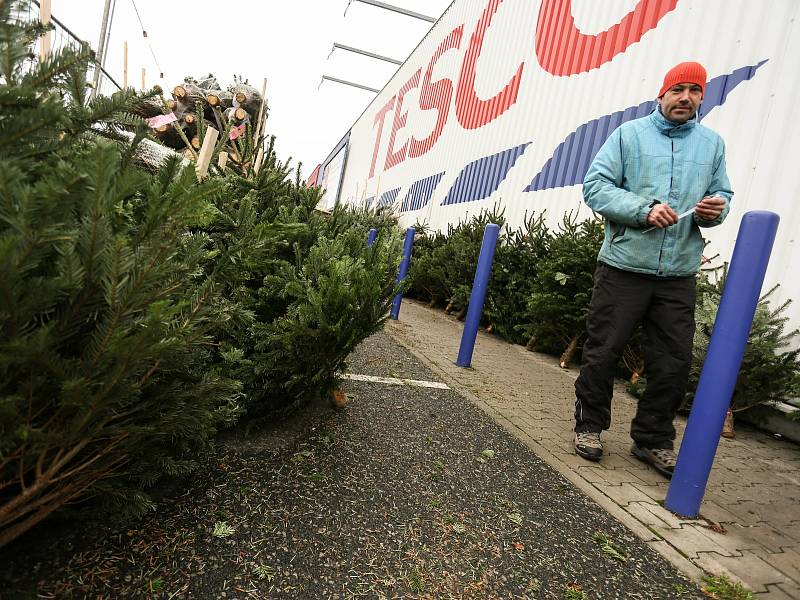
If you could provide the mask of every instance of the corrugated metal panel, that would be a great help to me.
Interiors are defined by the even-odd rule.
[[[729,175],[736,193],[730,219],[721,227],[708,231],[711,253],[730,258],[740,217],[746,210],[767,209],[780,213],[782,220],[765,286],[782,282],[779,299],[798,297],[800,278],[790,277],[794,265],[799,263],[800,191],[792,147],[800,137],[797,100],[800,89],[800,34],[795,22],[800,5],[796,0],[749,1],[737,0],[456,0],[353,126],[340,198],[357,204],[376,197],[383,204],[391,193],[405,226],[418,220],[438,229],[497,204],[513,227],[519,226],[529,212],[547,210],[550,223],[555,225],[565,211],[576,210],[587,216],[579,184],[598,147],[620,123],[649,113],[665,72],[678,61],[697,60],[706,66],[710,77],[701,114],[702,122],[722,135],[727,145]],[[800,326],[800,304],[792,307],[791,323]]]

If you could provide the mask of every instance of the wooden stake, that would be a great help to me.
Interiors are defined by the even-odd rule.
[[[207,176],[208,168],[217,139],[219,135],[219,131],[212,127],[208,127],[205,133],[205,135],[197,161],[196,170],[198,180],[201,180]]]
[[[123,89],[128,89],[128,43],[126,40],[124,43],[124,57],[123,64],[124,62],[123,81]]]
[[[146,88],[145,87],[145,69],[146,68],[142,67],[141,72],[141,88],[143,92]]]
[[[258,174],[259,171],[262,163],[264,152],[264,151],[263,147],[260,147],[257,154],[256,160],[254,166],[254,174]]]
[[[227,152],[220,152],[218,156],[218,167],[223,171],[227,163],[228,157],[228,156]]]
[[[40,7],[40,20],[43,26],[49,25],[51,18],[51,0],[41,0]],[[40,61],[46,60],[51,48],[51,31],[47,31],[42,37],[41,40]]]
[[[261,91],[262,99],[257,119],[257,124],[254,136],[253,144],[257,144],[261,134],[262,125],[262,121],[265,110],[266,98],[266,92],[267,80],[268,79],[264,78]]]

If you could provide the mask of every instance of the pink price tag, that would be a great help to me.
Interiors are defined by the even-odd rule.
[[[146,119],[148,126],[154,129],[173,122],[177,120],[177,116],[172,112],[164,115],[159,115]]]
[[[232,128],[229,134],[229,139],[234,140],[244,134],[246,130],[246,123],[239,126]]]

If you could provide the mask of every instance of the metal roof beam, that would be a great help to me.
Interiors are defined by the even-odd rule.
[[[345,11],[345,15],[351,3],[355,1],[360,2],[384,9],[399,13],[404,15],[431,23],[435,23],[437,19],[436,18],[425,15],[396,6],[385,3],[378,0],[348,0],[348,5]]]
[[[330,54],[332,54],[335,49],[339,49],[363,55],[372,58],[388,62],[397,65],[403,65],[402,61],[381,55],[349,46],[337,43],[333,43],[333,47]]]
[[[358,88],[376,93],[377,93],[381,90],[364,85],[333,77],[322,75],[321,85],[323,81],[329,81]]]

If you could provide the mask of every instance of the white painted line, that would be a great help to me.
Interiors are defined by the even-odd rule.
[[[342,375],[342,378],[348,380],[381,383],[392,385],[403,385],[441,389],[450,389],[447,384],[440,382],[395,378],[389,378],[349,373]]]

